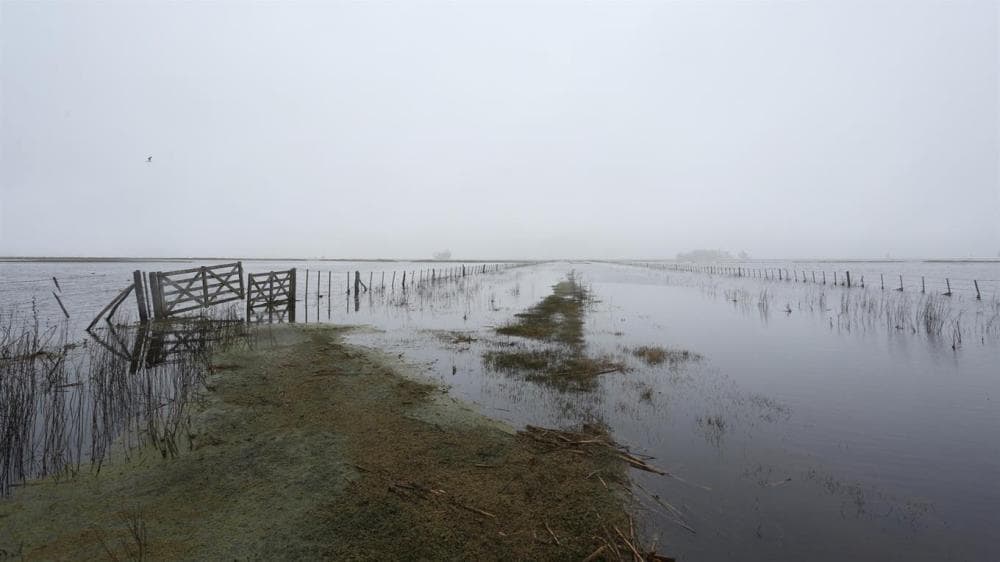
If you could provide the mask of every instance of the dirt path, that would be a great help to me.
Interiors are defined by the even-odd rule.
[[[373,559],[442,560],[583,559],[601,546],[615,527],[629,534],[619,485],[625,477],[623,463],[610,452],[588,452],[545,445],[471,412],[428,385],[402,376],[398,363],[340,342],[343,329],[324,327],[280,327],[254,350],[216,355],[205,398],[191,422],[190,447],[175,459],[162,460],[155,451],[141,451],[129,461],[107,463],[99,474],[86,473],[65,481],[45,480],[21,488],[10,500],[0,500],[0,558],[53,559]]]

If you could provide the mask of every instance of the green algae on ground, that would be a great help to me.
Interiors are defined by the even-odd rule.
[[[608,529],[630,527],[621,493],[626,479],[623,463],[611,451],[589,454],[545,445],[455,405],[430,384],[404,377],[401,365],[377,354],[344,345],[339,338],[344,329],[279,327],[265,346],[220,354],[213,358],[218,366],[192,419],[189,441],[175,458],[164,459],[152,448],[106,463],[98,473],[83,473],[72,480],[42,480],[20,488],[10,500],[0,502],[0,552],[18,552],[27,559],[126,559],[141,546],[148,559],[554,559],[579,560],[602,548]],[[134,532],[140,519],[143,533]]]

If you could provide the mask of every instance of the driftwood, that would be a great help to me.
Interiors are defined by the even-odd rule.
[[[69,318],[70,316],[58,295],[57,295],[55,291],[52,291],[52,294],[60,307],[66,318]]]

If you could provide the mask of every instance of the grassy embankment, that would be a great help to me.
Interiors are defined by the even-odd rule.
[[[513,342],[483,355],[486,365],[495,370],[519,375],[527,379],[564,390],[591,390],[596,386],[597,376],[627,370],[625,363],[607,355],[594,357],[587,354],[584,336],[584,316],[592,298],[589,291],[571,275],[553,287],[553,292],[527,311],[517,314],[515,321],[496,330],[498,334],[526,338],[540,342],[541,346],[527,346]]]
[[[11,499],[0,500],[0,558],[48,559],[404,559],[408,560],[633,559],[641,555],[631,521],[624,509],[625,462],[634,462],[597,429],[585,428],[580,434],[532,428],[520,433],[471,412],[428,384],[403,376],[406,368],[390,359],[341,343],[342,328],[281,327],[254,349],[216,353],[203,400],[195,406],[190,432],[180,454],[167,460],[154,448],[133,452],[129,462],[113,458],[97,473],[84,473],[73,479],[43,480],[19,488]],[[542,337],[550,329],[557,340],[582,343],[581,290],[572,283],[558,290],[560,301],[545,304],[555,312],[537,317],[549,326],[534,332]],[[583,372],[572,355],[552,359],[575,379]],[[607,368],[596,364],[588,374]]]

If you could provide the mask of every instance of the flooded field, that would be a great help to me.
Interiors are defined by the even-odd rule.
[[[607,427],[613,438],[669,474],[632,470],[639,525],[660,550],[683,560],[844,560],[991,560],[1000,556],[992,534],[998,520],[1000,460],[1000,376],[1000,313],[992,280],[1000,279],[1000,264],[817,264],[798,268],[804,271],[867,269],[865,289],[671,271],[654,264],[548,263],[412,287],[404,293],[379,274],[441,267],[437,264],[382,262],[245,262],[248,273],[293,267],[319,274],[319,292],[314,277],[307,292],[299,279],[297,321],[368,325],[349,337],[353,342],[399,355],[485,414],[520,426],[568,427],[597,422]],[[130,281],[131,271],[190,267],[175,263],[0,263],[0,307],[78,337],[93,315]],[[578,293],[582,314],[555,306],[542,320],[559,325],[562,341],[539,341],[526,329],[517,327],[517,316],[551,297],[560,285],[567,299]],[[587,374],[585,384],[565,384],[495,358],[512,353],[571,353],[557,356],[565,375]],[[927,279],[981,280],[984,295],[979,299],[964,286],[951,297],[941,297],[937,285],[923,294],[907,279],[919,279],[925,265]],[[904,292],[881,289],[871,281],[882,269],[905,270]],[[348,295],[348,271],[376,280],[372,291]],[[70,319],[67,323],[50,293],[56,275]],[[74,398],[87,411],[89,395]],[[570,279],[582,289],[575,293],[564,284]]]

